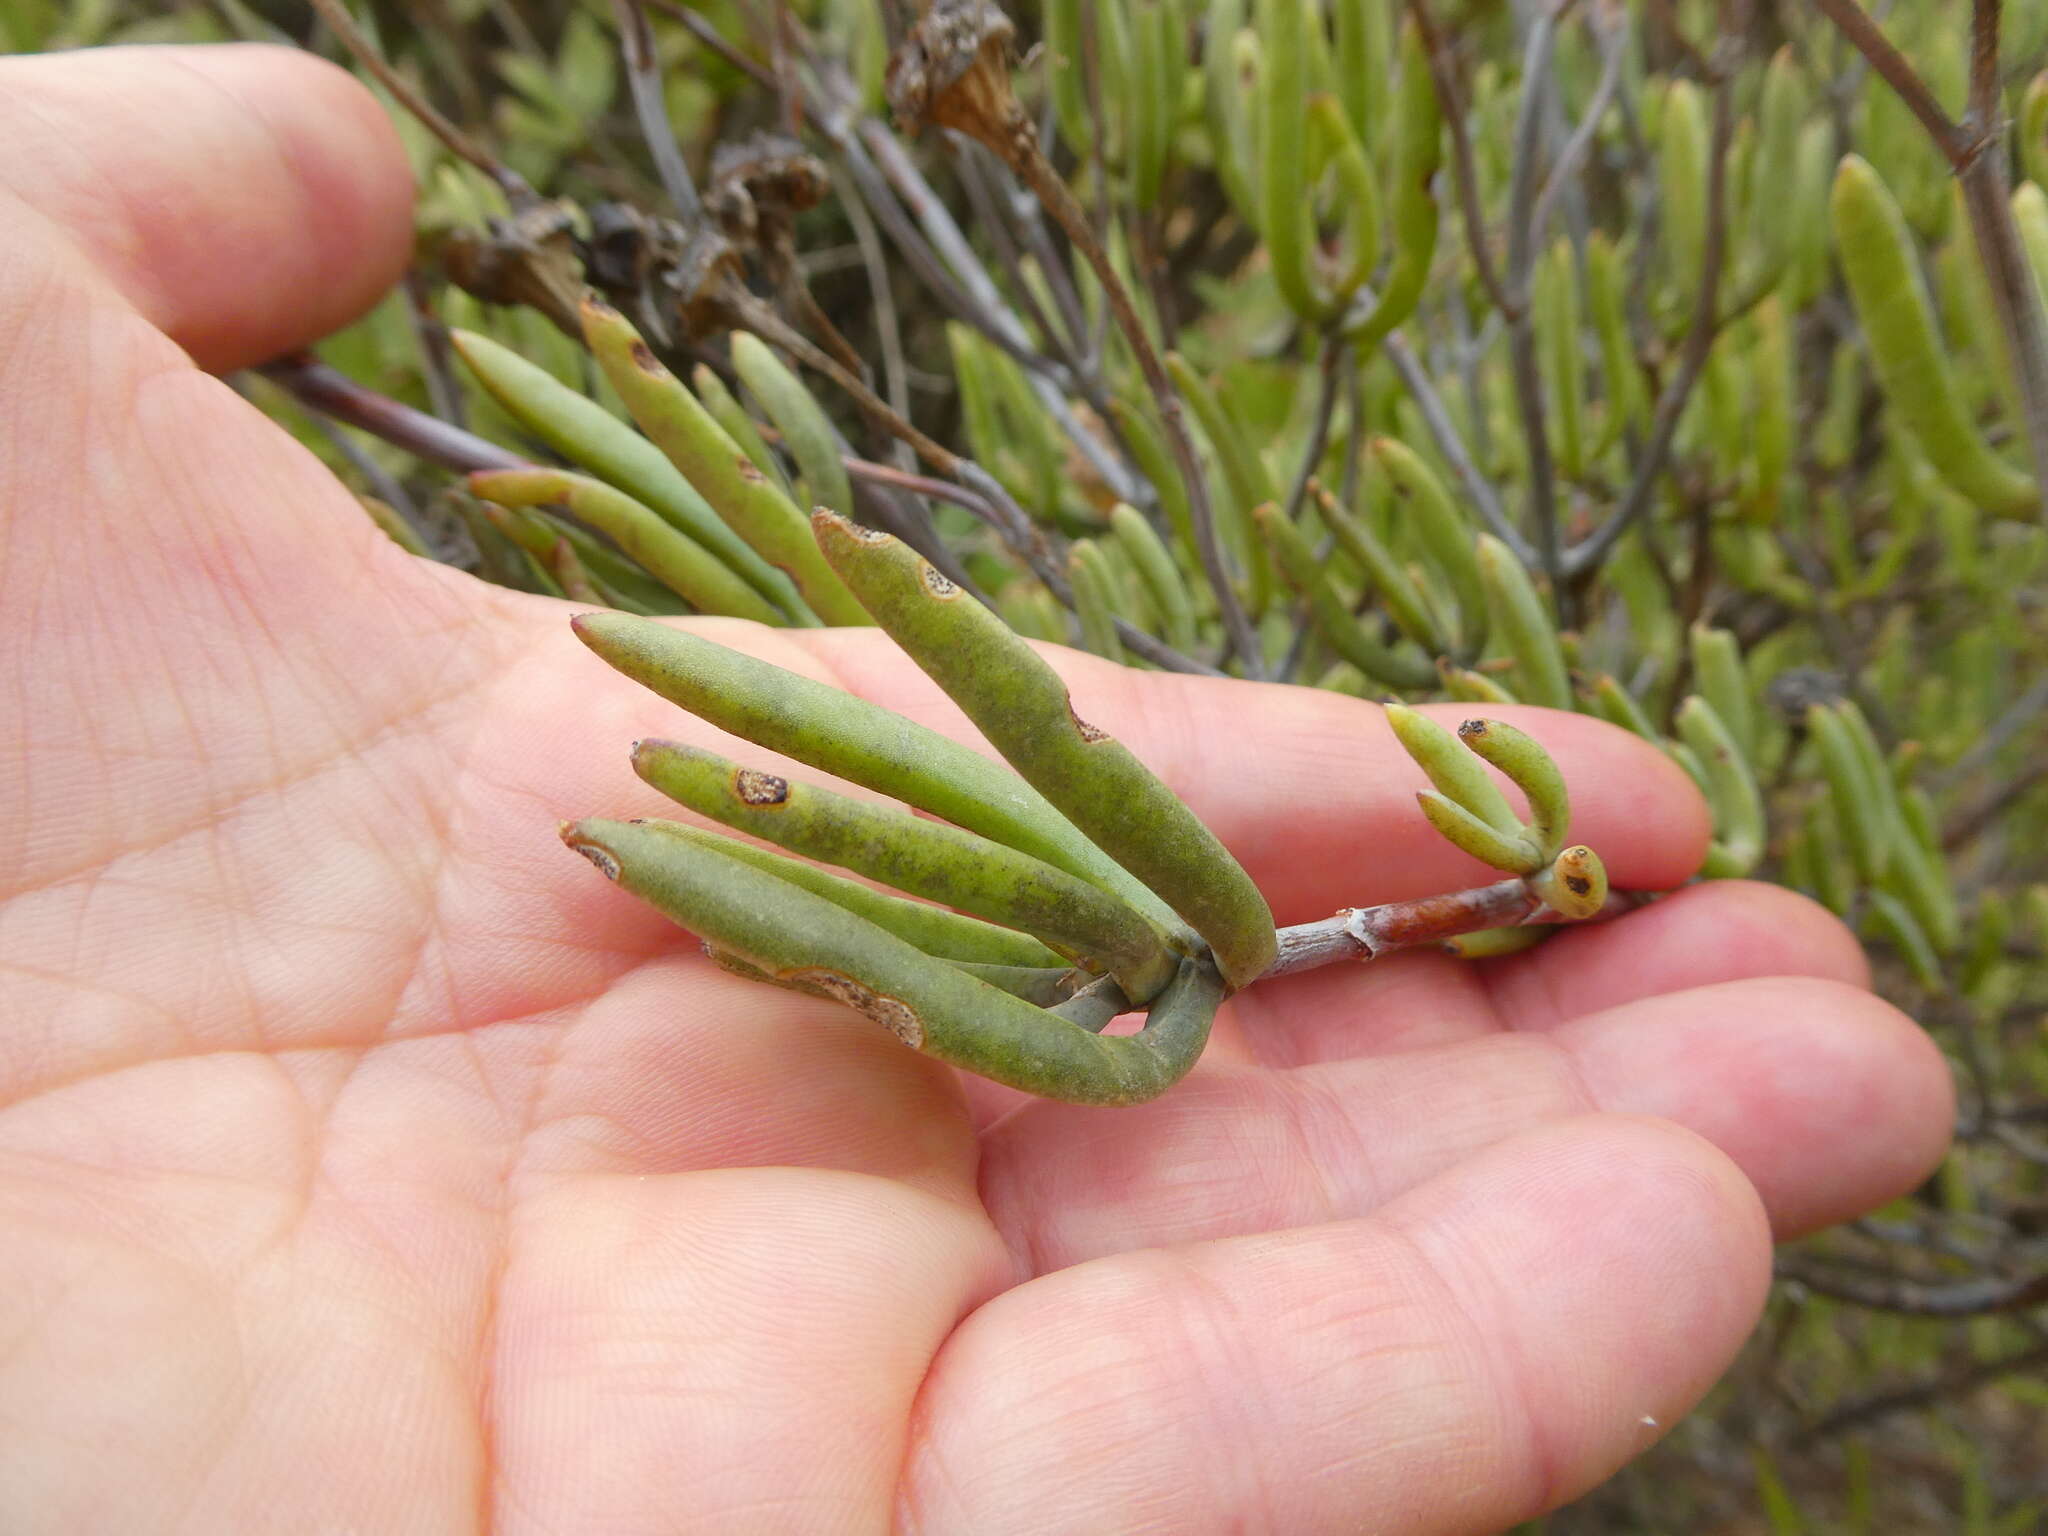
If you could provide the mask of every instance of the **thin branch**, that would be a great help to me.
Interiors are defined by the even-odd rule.
[[[1369,961],[1400,950],[1440,945],[1457,936],[1501,927],[1605,921],[1637,909],[1655,899],[1653,892],[1613,891],[1602,909],[1590,919],[1568,920],[1548,908],[1521,877],[1458,892],[1343,911],[1321,921],[1280,929],[1278,955],[1261,980],[1348,960]]]
[[[1554,466],[1549,439],[1546,404],[1530,299],[1540,232],[1534,220],[1538,147],[1544,105],[1550,83],[1556,33],[1555,14],[1545,9],[1530,26],[1523,67],[1522,90],[1516,121],[1509,197],[1506,288],[1513,307],[1507,313],[1512,381],[1526,454],[1531,523],[1541,567],[1567,620],[1572,606],[1562,580]]]
[[[1958,164],[1967,147],[1968,133],[1946,114],[1921,76],[1855,0],[1814,0],[1815,4],[1884,79],[1954,165]]]
[[[466,424],[466,409],[454,376],[452,352],[446,327],[427,302],[427,285],[419,270],[414,268],[408,270],[402,286],[406,301],[407,321],[421,355],[422,373],[434,414],[458,427]]]
[[[1437,27],[1426,0],[1408,0],[1408,7],[1422,41],[1443,117],[1448,126],[1453,149],[1453,178],[1460,201],[1461,219],[1480,279],[1495,307],[1505,314],[1515,313],[1516,301],[1504,288],[1492,257],[1464,108],[1445,34]]]
[[[526,466],[529,461],[497,445],[362,386],[305,352],[267,363],[257,371],[289,392],[300,404],[360,428],[423,459],[460,473]],[[879,484],[941,497],[966,508],[997,532],[1066,607],[1073,608],[1072,592],[1045,538],[997,482],[971,460],[952,458],[959,485],[908,474],[892,467],[848,456],[842,460],[853,475]],[[1129,650],[1165,670],[1211,676],[1222,674],[1119,618],[1118,633]]]
[[[515,210],[540,201],[530,184],[517,172],[484,149],[434,107],[384,59],[369,37],[359,28],[341,0],[312,0],[313,7],[336,37],[388,92],[450,151],[494,180]]]
[[[1055,325],[1023,273],[1024,255],[1000,206],[997,192],[990,184],[988,157],[983,147],[969,138],[948,133],[943,136],[960,183],[968,197],[976,221],[986,233],[1015,301],[1049,347],[1059,352],[1068,369],[1075,371],[1076,356],[1069,332]]]
[[[1989,126],[1959,180],[1979,258],[2001,323],[1999,328],[2017,387],[2023,431],[2038,486],[2048,492],[2048,314],[2012,212],[2005,137],[2001,125]]]
[[[418,508],[401,482],[386,469],[342,428],[324,414],[301,406],[301,415],[350,465],[365,483],[370,494],[384,501],[417,533],[423,525]]]
[[[695,10],[674,0],[650,0],[657,9],[683,25],[695,39],[735,69],[749,76],[757,86],[772,92],[778,87],[772,71],[727,41],[708,20]]]
[[[2048,1302],[2048,1271],[2024,1277],[1984,1277],[1931,1283],[1888,1274],[1869,1275],[1850,1272],[1793,1253],[1779,1256],[1774,1272],[1780,1280],[1794,1282],[1817,1294],[1877,1310],[1912,1316],[1951,1318],[1974,1317],[2025,1310]]]
[[[613,0],[613,10],[619,32],[631,98],[641,133],[653,160],[662,186],[680,217],[687,223],[698,219],[702,204],[668,114],[654,35],[640,0]]]
[[[886,255],[873,216],[859,195],[841,197],[840,204],[854,235],[870,289],[878,344],[882,353],[884,385],[891,408],[906,418],[910,414],[908,370]]]
[[[1968,104],[1967,132],[1980,137],[1997,131],[2001,115],[1999,73],[2001,0],[1972,0],[1972,42]]]
[[[1842,1405],[1799,1433],[1791,1443],[1799,1447],[1858,1429],[1894,1414],[1926,1407],[1944,1399],[1959,1398],[2004,1377],[2048,1367],[2048,1343],[2037,1343],[2021,1350],[1984,1361],[1969,1361],[1941,1370],[1921,1382],[1864,1398]]]
[[[1391,361],[1416,404],[1433,439],[1491,533],[1505,543],[1526,566],[1535,564],[1535,552],[1508,520],[1498,492],[1473,461],[1442,400],[1421,364],[1397,333],[1392,333],[1382,342],[1382,350]]]
[[[308,353],[297,353],[262,366],[257,371],[282,387],[302,404],[368,432],[423,459],[463,474],[478,470],[522,467],[528,461],[459,427],[367,389]]]
[[[1579,161],[1595,141],[1601,123],[1618,92],[1630,33],[1627,9],[1618,7],[1603,26],[1597,18],[1589,22],[1601,42],[1602,72],[1581,119],[1563,145],[1538,198],[1530,221],[1537,239],[1548,226],[1555,206]]]
[[[1325,333],[1320,344],[1318,360],[1318,389],[1312,426],[1285,503],[1285,515],[1291,523],[1298,517],[1328,443],[1342,378],[1355,370],[1346,370],[1344,364],[1349,354],[1348,344],[1334,333]]]

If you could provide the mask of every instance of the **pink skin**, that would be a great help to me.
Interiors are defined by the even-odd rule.
[[[399,553],[308,455],[205,374],[304,344],[374,301],[406,255],[411,192],[394,136],[364,92],[306,57],[239,48],[0,60],[0,613],[0,697],[18,749],[0,762],[0,1341],[0,1529],[37,1531],[1318,1530],[1489,1531],[1572,1496],[1652,1441],[1726,1366],[1761,1305],[1771,1238],[1869,1209],[1925,1175],[1946,1140],[1951,1088],[1929,1042],[1866,992],[1855,948],[1823,912],[1768,888],[1725,884],[1478,972],[1426,955],[1293,978],[1237,1000],[1195,1077],[1153,1107],[1085,1112],[965,1084],[844,1009],[736,982],[554,841],[558,817],[655,811],[624,759],[634,736],[716,737],[605,670],[569,635],[567,606],[505,593]],[[1085,717],[1112,725],[1219,829],[1290,922],[1475,878],[1412,809],[1413,773],[1370,705],[1305,692],[1143,676],[1056,651]],[[1592,720],[1518,712],[1559,758],[1619,884],[1674,885],[1701,855],[1703,810],[1661,756]],[[718,622],[707,633],[960,732],[959,716],[874,633],[797,634]]]

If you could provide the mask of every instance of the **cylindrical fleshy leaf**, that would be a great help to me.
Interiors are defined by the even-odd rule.
[[[1192,550],[1196,544],[1187,489],[1159,428],[1143,410],[1129,401],[1117,398],[1110,403],[1117,428],[1144,478],[1154,487],[1171,529],[1184,547]]]
[[[1896,897],[1885,891],[1869,892],[1869,921],[1881,935],[1890,938],[1919,985],[1930,991],[1939,992],[1945,990],[1941,961],[1927,933],[1910,909]]]
[[[1161,618],[1166,641],[1184,652],[1194,652],[1198,643],[1193,616],[1193,606],[1187,586],[1168,548],[1141,513],[1126,503],[1118,503],[1111,511],[1111,525],[1118,541],[1130,559]]]
[[[1379,188],[1371,161],[1336,96],[1317,93],[1306,103],[1312,132],[1326,144],[1343,210],[1345,267],[1335,286],[1335,299],[1342,304],[1369,278],[1378,263],[1381,243]]]
[[[1522,564],[1504,543],[1486,534],[1477,539],[1478,558],[1493,618],[1493,628],[1516,667],[1517,692],[1525,701],[1559,709],[1572,709],[1572,692],[1555,622]]]
[[[1439,677],[1444,690],[1454,702],[1476,704],[1509,705],[1521,702],[1513,693],[1491,676],[1471,669],[1459,668],[1444,662],[1439,665]]]
[[[1260,230],[1266,245],[1269,265],[1283,300],[1302,320],[1318,325],[1331,310],[1331,297],[1317,270],[1318,241],[1308,175],[1308,131],[1305,21],[1301,0],[1258,0],[1256,15],[1265,55],[1257,92],[1260,208]]]
[[[572,601],[603,605],[607,602],[568,540],[558,535],[550,547],[544,563],[562,586],[565,597]]]
[[[1127,659],[1116,628],[1116,583],[1100,548],[1091,541],[1083,538],[1069,548],[1068,575],[1085,646],[1091,653],[1124,665]]]
[[[1554,761],[1536,740],[1514,727],[1497,720],[1475,719],[1462,722],[1457,733],[1469,749],[1496,767],[1526,795],[1532,815],[1526,831],[1545,860],[1553,858],[1562,850],[1570,821],[1569,798],[1563,776]]]
[[[679,629],[621,615],[590,614],[572,621],[578,637],[607,663],[663,697],[721,729],[825,772],[878,791],[1079,876],[1165,925],[1177,925],[1173,912],[1016,775],[960,744],[877,705]]]
[[[659,581],[702,613],[753,619],[772,626],[787,622],[783,614],[713,555],[635,499],[597,479],[564,471],[538,468],[478,471],[469,478],[469,489],[478,496],[505,506],[522,508],[548,504],[564,506],[582,523],[606,535]]]
[[[1756,762],[1756,729],[1750,688],[1737,641],[1731,632],[1696,623],[1688,634],[1696,690],[1709,704],[1747,764]]]
[[[718,834],[678,825],[677,837],[710,842],[719,852],[766,871],[846,908],[932,955],[957,963],[1014,969],[1066,968],[1061,956],[1027,934],[932,905],[895,896],[774,851]]]
[[[1818,751],[1841,833],[1861,879],[1872,884],[1882,878],[1890,864],[1893,847],[1894,823],[1889,802],[1889,784],[1873,781],[1856,740],[1840,714],[1823,704],[1814,704],[1808,711],[1806,725]]]
[[[1544,867],[1543,856],[1519,829],[1514,833],[1503,833],[1442,794],[1431,790],[1417,793],[1418,804],[1431,825],[1453,845],[1490,866],[1511,873],[1528,875]]]
[[[1530,925],[1480,930],[1443,940],[1440,947],[1446,953],[1461,959],[1484,959],[1520,953],[1538,944],[1559,930],[1555,925]]]
[[[1051,1009],[1066,1003],[1072,996],[1074,979],[1088,974],[1067,966],[1049,967],[1020,967],[954,960],[949,962],[967,974],[999,990],[1037,1006]]]
[[[1501,790],[1454,733],[1413,709],[1394,702],[1384,706],[1386,719],[1409,756],[1425,771],[1437,791],[1505,836],[1520,837],[1524,828]]]
[[[655,356],[622,313],[588,297],[580,308],[585,338],[604,373],[645,434],[759,556],[792,579],[812,613],[831,625],[865,625],[869,617],[824,561],[809,530],[808,518],[752,461],[681,382]]]
[[[1345,333],[1364,356],[1370,354],[1392,330],[1409,317],[1421,297],[1435,253],[1440,215],[1432,188],[1440,161],[1443,126],[1425,45],[1412,19],[1403,27],[1397,127],[1393,172],[1395,190],[1391,202],[1394,257],[1375,303],[1364,316],[1348,320]]]
[[[468,479],[471,492],[501,506],[563,506],[581,523],[609,537],[660,583],[700,612],[752,619],[767,626],[788,623],[781,612],[708,550],[625,493],[589,475],[572,475],[565,469],[480,469]]]
[[[1375,632],[1376,615],[1355,615],[1332,587],[1325,567],[1306,540],[1275,504],[1267,503],[1255,508],[1254,517],[1286,581],[1307,601],[1317,633],[1341,657],[1390,688],[1425,688],[1435,681],[1435,667],[1415,650],[1396,649]]]
[[[409,553],[424,558],[432,558],[432,553],[410,522],[390,504],[375,496],[359,494],[356,499],[370,518],[391,540]]]
[[[635,745],[632,764],[641,777],[674,801],[730,827],[921,897],[1036,936],[1073,959],[1097,963],[1116,974],[1133,1000],[1146,1001],[1171,977],[1174,963],[1156,929],[1129,907],[1074,876],[981,836],[892,807],[854,800],[824,789],[739,765],[726,758],[685,744],[647,740]]]
[[[1639,701],[1611,675],[1603,674],[1595,680],[1588,692],[1590,712],[1651,742],[1662,744],[1663,737]]]
[[[666,824],[588,820],[563,827],[563,840],[608,876],[719,950],[776,979],[842,1001],[933,1057],[1029,1093],[1083,1104],[1122,1105],[1154,1098],[1182,1077],[1200,1055],[1222,990],[1212,967],[1185,961],[1137,1035],[1102,1037],[989,985],[833,903],[700,844],[676,837]]]
[[[1270,910],[1249,877],[1189,808],[1107,733],[1075,716],[1065,685],[1044,660],[989,611],[897,540],[822,514],[814,520],[828,557],[884,628],[940,684],[1013,767],[1106,852],[1158,894],[1207,941],[1226,980],[1234,987],[1246,985],[1270,965],[1277,945]]]
[[[1893,420],[1914,436],[1930,461],[1952,487],[1996,513],[2019,517],[2040,507],[2040,492],[2031,477],[2006,463],[1984,439],[1964,403],[1924,289],[1910,232],[1899,206],[1874,169],[1858,155],[1848,155],[1838,167],[1830,203],[1838,254]]]
[[[1748,758],[1718,710],[1702,696],[1692,695],[1679,709],[1675,721],[1680,738],[1694,751],[1706,776],[1706,792],[1713,815],[1717,856],[1714,876],[1746,875],[1762,857],[1767,833],[1764,803]]]
[[[838,437],[828,416],[801,381],[759,338],[742,331],[732,334],[733,363],[745,385],[781,432],[784,444],[804,478],[809,500],[845,515],[853,514],[852,486],[841,459]]]
[[[1562,850],[1550,864],[1530,878],[1530,888],[1552,909],[1567,919],[1581,921],[1595,916],[1603,908],[1609,893],[1609,883],[1603,862],[1588,846],[1576,845]]]
[[[1362,568],[1395,624],[1433,656],[1445,654],[1454,649],[1448,636],[1443,633],[1419,588],[1391,553],[1372,532],[1365,519],[1354,514],[1325,489],[1316,486],[1316,502],[1325,524]]]
[[[710,415],[745,452],[760,472],[787,494],[791,493],[790,483],[756,425],[716,372],[707,364],[700,363],[692,370],[691,383],[694,394]]]
[[[781,606],[796,596],[792,582],[765,562],[719,519],[702,497],[652,443],[603,408],[503,346],[480,335],[454,329],[449,336],[458,353],[497,402],[524,427],[557,452],[653,510],[735,572],[764,597]]]
[[[1370,440],[1369,454],[1401,502],[1400,514],[1428,561],[1448,585],[1459,610],[1459,641],[1469,654],[1484,642],[1488,626],[1486,591],[1474,547],[1472,530],[1451,500],[1450,494],[1424,460],[1397,440],[1381,437]]]

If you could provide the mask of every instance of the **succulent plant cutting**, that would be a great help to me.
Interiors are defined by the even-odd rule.
[[[1551,924],[1603,915],[1610,895],[1602,862],[1585,846],[1566,847],[1569,798],[1558,767],[1530,736],[1500,721],[1468,720],[1454,736],[1412,709],[1389,707],[1399,740],[1436,786],[1418,797],[1424,814],[1451,843],[1517,878],[1474,891],[1343,914],[1335,922],[1277,934],[1267,905],[1240,865],[1175,795],[1105,731],[1075,714],[1065,682],[998,617],[900,542],[820,508],[812,519],[825,559],[878,623],[955,700],[1016,772],[1014,776],[912,721],[704,639],[621,613],[582,615],[576,633],[613,667],[710,722],[769,749],[900,799],[910,810],[855,800],[680,743],[644,740],[633,745],[633,770],[673,801],[724,826],[922,898],[907,901],[774,853],[671,822],[585,820],[563,825],[562,839],[607,876],[700,936],[709,955],[739,974],[838,1000],[882,1024],[913,1048],[1024,1091],[1083,1104],[1135,1104],[1169,1089],[1198,1060],[1219,1003],[1265,974],[1436,941],[1467,957],[1500,953],[1537,941]],[[1495,767],[1528,798],[1529,820],[1520,820],[1479,762]],[[1137,1033],[1104,1034],[1116,1017],[1143,1012]]]
[[[614,0],[621,40],[616,94],[521,63],[505,84],[552,121],[594,95],[605,135],[521,143],[519,164],[425,112],[422,296],[383,323],[361,383],[305,358],[266,370],[300,403],[370,431],[367,507],[396,538],[587,609],[576,631],[606,662],[719,728],[888,803],[664,740],[658,716],[630,760],[691,822],[574,822],[570,842],[742,974],[850,1003],[933,1056],[1042,1095],[1128,1104],[1164,1091],[1197,1060],[1216,1009],[1264,977],[1426,945],[1479,961],[1657,898],[1608,886],[1598,853],[1572,844],[1567,793],[1523,704],[1596,716],[1651,743],[1694,780],[1712,815],[1701,879],[1760,878],[1812,895],[1856,929],[1889,996],[1931,1026],[1963,1070],[1977,1142],[1946,1174],[1940,1254],[1972,1246],[1983,1209],[2025,1209],[2033,1187],[1986,1195],[1978,1158],[2034,1179],[2048,935],[2043,475],[2048,472],[2048,7],[1944,0],[1909,7],[1463,3],[1459,0],[941,0],[911,8],[796,0],[775,25]],[[1129,666],[1302,684],[1374,701],[1428,780],[1415,814],[1498,879],[1280,929],[1237,861],[1064,687],[1029,641],[1069,645]],[[787,626],[878,625],[931,675],[1009,765],[659,619],[692,614]],[[461,50],[413,48],[394,70],[331,0],[317,5],[370,71],[409,106]],[[1869,1299],[1858,1270],[1802,1269],[1822,1295]]]

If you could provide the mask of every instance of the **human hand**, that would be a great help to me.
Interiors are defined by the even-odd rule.
[[[637,734],[713,735],[608,672],[570,636],[568,609],[402,555],[305,452],[191,362],[228,369],[301,345],[370,303],[405,259],[410,193],[392,133],[364,92],[306,56],[233,48],[0,60],[1,681],[20,751],[0,764],[0,1269],[0,1529],[27,1531],[780,1531],[1495,1530],[1575,1494],[1652,1442],[1730,1360],[1763,1300],[1770,1240],[1842,1219],[1914,1185],[1939,1158],[1952,1108],[1943,1064],[1918,1030],[1865,992],[1861,951],[1819,908],[1771,886],[1718,882],[1479,970],[1420,953],[1265,983],[1227,1006],[1205,1062],[1164,1100],[1122,1111],[1027,1102],[946,1071],[845,1009],[737,981],[555,841],[559,817],[658,811],[624,761]],[[1113,726],[1233,847],[1286,923],[1471,881],[1475,871],[1414,813],[1415,774],[1370,705],[1310,692],[1131,673],[1063,654],[1082,714]],[[1675,885],[1701,856],[1705,816],[1685,778],[1649,748],[1589,719],[1533,714],[1618,885]],[[881,636],[708,624],[707,633],[957,733],[960,716]]]

